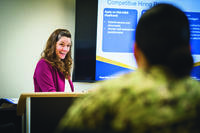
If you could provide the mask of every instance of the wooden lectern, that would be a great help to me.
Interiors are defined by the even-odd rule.
[[[80,97],[84,95],[84,93],[74,93],[54,92],[40,92],[38,93],[22,93],[20,97],[17,106],[17,114],[18,116],[22,116],[22,129],[23,133],[54,133],[55,130],[59,122],[62,117],[66,112],[69,107],[77,97]]]

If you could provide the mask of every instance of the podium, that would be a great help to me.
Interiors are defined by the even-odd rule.
[[[36,93],[22,93],[20,97],[17,106],[17,114],[18,116],[22,116],[22,132],[25,133],[54,133],[55,130],[60,120],[66,112],[67,110],[76,98],[84,95],[84,93],[74,93],[54,92],[38,92]]]

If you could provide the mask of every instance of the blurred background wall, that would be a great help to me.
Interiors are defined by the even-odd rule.
[[[72,39],[74,43],[75,21],[75,0],[1,0],[0,3],[0,97],[9,97],[18,98],[21,93],[34,92],[33,79],[34,70],[38,60],[48,38],[53,31],[58,28],[65,28],[69,30],[72,34]],[[86,90],[90,88],[92,84],[86,83],[74,83],[76,92],[81,92]],[[67,81],[66,82],[66,92],[71,92]],[[72,49],[73,52],[73,46]]]

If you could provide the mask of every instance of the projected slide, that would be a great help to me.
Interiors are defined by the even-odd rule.
[[[191,36],[190,40],[191,38],[191,42],[192,54],[200,54],[200,12],[185,12],[188,18],[190,23]]]
[[[123,9],[106,8],[104,9],[103,20],[103,35],[102,50],[105,52],[132,52],[132,48],[135,34],[134,35],[135,31],[137,22],[137,10]]]
[[[191,36],[191,48],[195,64],[194,63],[194,68],[191,74],[192,78],[200,79],[200,18],[200,7],[199,9],[200,1],[196,0],[196,1],[181,0],[181,1],[168,0],[99,0],[98,3],[97,33],[96,66],[96,80],[102,80],[114,78],[121,74],[136,70],[137,69],[137,65],[133,55],[133,48],[135,40],[135,32],[138,21],[140,17],[146,10],[155,5],[162,2],[173,4],[183,10],[187,16],[190,22]]]

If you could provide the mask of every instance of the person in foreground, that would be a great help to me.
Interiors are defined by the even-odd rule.
[[[56,29],[50,36],[48,40],[47,39],[46,47],[42,53],[41,58],[37,64],[34,74],[33,78],[34,80],[34,86],[35,92],[64,92],[65,88],[65,80],[66,78],[69,82],[72,92],[74,91],[73,83],[72,82],[70,78],[70,72],[72,64],[71,51],[71,47],[72,43],[71,38],[71,34],[68,30],[64,29]]]
[[[114,132],[155,133],[159,132],[166,133],[179,133],[200,132],[199,124],[200,122],[200,83],[190,78],[190,72],[193,66],[193,59],[191,55],[190,46],[189,42],[190,38],[189,22],[185,14],[180,9],[168,4],[158,4],[145,12],[141,17],[136,28],[136,41],[134,47],[134,54],[139,68],[134,72],[124,75],[117,79],[108,80],[100,83],[94,92],[90,92],[76,101],[70,108],[59,124],[57,132],[74,131],[109,132]]]

